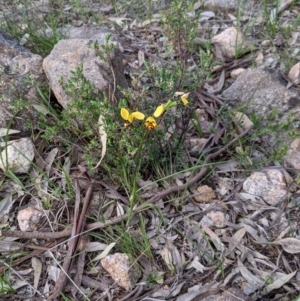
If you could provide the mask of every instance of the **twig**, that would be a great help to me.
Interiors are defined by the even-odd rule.
[[[78,180],[76,182],[76,192],[75,213],[74,222],[71,234],[71,238],[69,242],[69,246],[68,251],[66,256],[58,279],[55,286],[54,291],[48,299],[49,301],[54,299],[59,296],[61,291],[64,291],[68,278],[68,272],[73,256],[76,251],[78,240],[80,236],[84,226],[85,217],[88,206],[89,205],[93,190],[93,183],[91,183],[86,193],[84,200],[84,205],[80,215],[79,215],[80,199],[80,194]]]

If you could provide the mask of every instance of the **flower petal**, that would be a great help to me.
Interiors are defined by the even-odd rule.
[[[130,115],[128,110],[124,108],[121,108],[121,116],[124,120],[129,121],[129,115]]]
[[[191,92],[187,93],[181,96],[181,100],[184,105],[187,105],[188,103],[187,97],[188,97],[190,93]]]
[[[163,103],[162,105],[158,106],[155,111],[153,115],[153,116],[157,118],[158,117],[162,115],[164,113],[165,109]]]
[[[128,120],[131,124],[133,122],[134,116],[133,114],[130,114],[128,118]]]
[[[134,118],[135,118],[139,120],[144,120],[145,116],[144,114],[138,111],[134,112],[131,114]]]
[[[157,125],[157,124],[156,120],[152,117],[148,117],[145,122],[145,124],[144,124],[147,129],[150,130],[154,129]]]

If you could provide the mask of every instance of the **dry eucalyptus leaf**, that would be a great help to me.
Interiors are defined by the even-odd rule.
[[[56,283],[59,277],[59,275],[61,271],[58,267],[54,266],[50,266],[48,269],[48,275],[51,280],[52,280]]]
[[[145,181],[141,179],[138,179],[137,182],[138,185],[143,192],[150,191],[154,192],[158,190],[158,184],[155,182],[148,180],[150,181]]]
[[[107,141],[107,135],[105,131],[105,124],[104,119],[102,115],[100,115],[98,120],[99,130],[98,128],[100,139],[101,139],[102,147],[102,151],[100,160],[96,166],[92,169],[96,169],[101,163],[106,153]]]
[[[297,270],[293,272],[280,278],[276,280],[272,283],[266,286],[262,292],[263,295],[267,294],[272,291],[272,290],[277,289],[283,286],[284,284],[289,282],[294,276],[297,272]]]
[[[203,231],[210,237],[214,245],[217,250],[223,252],[225,248],[219,237],[209,228],[205,225],[203,223],[202,227]]]
[[[94,261],[100,260],[104,258],[109,254],[112,249],[116,244],[114,241],[113,243],[109,244],[102,253],[95,257],[93,260]]]
[[[143,51],[139,50],[138,52],[138,56],[139,66],[140,68],[142,66],[145,60],[145,55]]]
[[[294,45],[297,41],[299,34],[299,32],[291,32],[291,37],[288,42],[289,46],[290,46]]]
[[[172,261],[172,256],[169,250],[165,247],[162,248],[164,249],[162,249],[160,254],[168,267],[172,272],[174,269],[174,267]]]
[[[258,278],[249,271],[243,264],[240,258],[238,258],[238,266],[240,271],[242,275],[248,283],[256,287],[257,288],[259,288],[263,286],[265,282],[261,279]]]
[[[38,287],[39,281],[41,275],[42,269],[42,265],[41,261],[37,258],[36,257],[32,257],[32,266],[34,270],[34,286],[37,290]]]
[[[39,105],[34,104],[33,107],[34,109],[45,116],[47,115],[51,115],[51,113],[45,106]]]
[[[85,245],[84,250],[86,252],[95,252],[104,250],[107,246],[107,244],[105,244],[98,242],[89,242]]]
[[[299,240],[295,238],[285,238],[283,239],[271,242],[266,243],[266,242],[263,244],[274,245],[281,245],[282,247],[287,253],[294,254],[300,253],[300,240]]]
[[[4,137],[8,135],[13,134],[20,133],[20,131],[11,129],[4,128],[0,128],[0,137]]]

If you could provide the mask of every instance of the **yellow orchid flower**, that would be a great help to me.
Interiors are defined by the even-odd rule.
[[[149,130],[153,130],[156,126],[157,128],[157,123],[155,119],[154,118],[150,116],[150,117],[147,118],[144,125],[145,125],[145,127]]]
[[[165,108],[163,104],[159,106],[158,106],[155,111],[153,115],[153,116],[157,118],[158,117],[159,117],[165,112]]]
[[[139,120],[143,120],[145,117],[146,116],[142,113],[138,111],[136,111],[132,113],[131,113],[125,108],[121,108],[121,116],[122,118],[130,123],[132,123],[134,119],[134,118]]]
[[[187,100],[189,99],[187,99],[190,93],[191,92],[184,94],[181,96],[181,100],[183,104],[183,105],[187,105],[189,101]]]

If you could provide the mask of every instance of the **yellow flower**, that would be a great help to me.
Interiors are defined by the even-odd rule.
[[[184,94],[181,96],[181,100],[183,104],[183,105],[187,105],[188,104],[188,100],[187,99],[190,93],[185,93],[187,94]]]
[[[155,128],[156,126],[157,128],[157,123],[155,119],[154,118],[150,116],[150,117],[147,118],[144,125],[145,125],[145,127],[149,130],[151,130]]]
[[[134,119],[134,118],[139,120],[143,120],[145,117],[146,116],[142,113],[138,111],[136,111],[130,114],[130,112],[126,109],[125,108],[121,108],[121,116],[122,118],[130,123],[132,123]]]
[[[158,117],[162,115],[164,113],[165,109],[164,105],[161,105],[157,107],[153,115],[153,116],[157,118]]]

